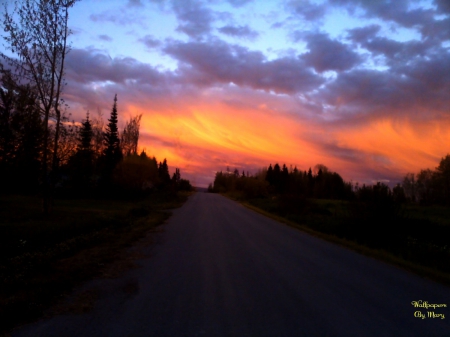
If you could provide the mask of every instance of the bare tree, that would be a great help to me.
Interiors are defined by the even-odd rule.
[[[132,117],[127,121],[122,134],[121,141],[122,150],[124,155],[137,154],[137,150],[139,137],[140,122],[142,117],[142,114]]]
[[[104,124],[103,115],[100,109],[98,109],[97,112],[96,116],[94,116],[91,120],[93,135],[93,150],[95,154],[96,159],[97,158],[101,156],[104,150]]]
[[[61,107],[64,103],[61,97],[64,85],[64,67],[66,55],[70,50],[67,40],[71,32],[68,27],[69,10],[77,0],[24,0],[15,2],[15,7],[12,13],[8,11],[7,5],[4,3],[4,13],[2,19],[2,27],[4,31],[5,48],[17,57],[10,57],[2,53],[1,55],[8,65],[16,78],[16,82],[28,82],[36,92],[39,101],[42,114],[45,135],[44,139],[42,168],[44,192],[44,213],[49,213],[52,201],[52,192],[55,179],[50,177],[49,173],[54,173],[58,166],[58,145],[61,129]],[[53,137],[53,152],[49,171],[49,123],[54,123],[55,131]]]

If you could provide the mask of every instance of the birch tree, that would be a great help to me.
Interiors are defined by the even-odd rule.
[[[64,102],[61,97],[65,83],[64,78],[65,59],[70,49],[68,38],[71,33],[68,27],[69,10],[77,0],[23,0],[15,2],[14,10],[10,12],[5,4],[1,22],[4,33],[3,37],[5,49],[9,51],[11,56],[1,53],[2,58],[6,62],[1,66],[1,71],[9,70],[14,76],[17,83],[29,83],[37,95],[42,116],[43,126],[45,135],[44,139],[42,160],[43,200],[44,213],[50,213],[55,172],[58,167],[58,145],[61,129],[61,112],[64,107]],[[52,150],[49,143],[49,132],[50,124],[54,124],[55,130],[53,137]]]

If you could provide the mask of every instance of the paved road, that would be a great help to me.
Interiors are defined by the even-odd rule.
[[[103,288],[100,298],[92,311],[81,315],[63,315],[25,327],[12,336],[378,336],[450,336],[450,289],[380,262],[310,236],[253,212],[219,195],[197,193],[181,208],[175,211],[160,237],[161,241],[151,248],[151,256],[140,261],[142,268],[131,270],[119,279],[99,281]],[[419,300],[440,304],[447,304],[448,308],[432,309],[414,308],[410,302]],[[446,318],[414,318],[414,311],[443,313]]]

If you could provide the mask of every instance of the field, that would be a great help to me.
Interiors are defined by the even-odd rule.
[[[104,276],[111,262],[119,260],[125,249],[169,218],[170,212],[163,211],[181,206],[187,200],[188,194],[179,192],[176,196],[168,193],[153,194],[143,200],[137,201],[102,200],[75,200],[65,199],[55,200],[53,211],[50,216],[44,217],[41,211],[41,200],[36,197],[12,196],[0,196],[0,314],[4,326],[0,326],[0,333],[14,326],[38,318],[48,308],[82,282],[98,276]]]

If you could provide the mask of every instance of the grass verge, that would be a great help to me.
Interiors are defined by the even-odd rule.
[[[270,207],[270,202],[266,205],[264,205],[265,209],[252,204],[236,192],[221,194],[227,197],[238,202],[244,206],[263,215],[285,224],[291,227],[302,231],[314,236],[350,249],[362,254],[385,262],[403,269],[423,277],[440,283],[445,285],[450,286],[450,274],[439,270],[430,266],[421,265],[385,250],[381,249],[375,249],[354,241],[339,237],[335,235],[325,233],[309,227],[307,223],[296,222],[279,215],[275,214],[275,210]],[[342,202],[337,201],[333,207],[340,207]],[[325,201],[319,201],[320,204]]]
[[[161,193],[151,195],[144,200],[136,201],[98,200],[55,200],[54,210],[50,216],[44,217],[41,213],[39,199],[34,197],[12,196],[0,196],[0,314],[1,319],[0,335],[18,325],[30,322],[42,316],[43,312],[71,291],[76,285],[98,276],[111,275],[110,267],[128,247],[164,222],[171,214],[164,210],[178,208],[187,200],[189,193],[170,194]]]

